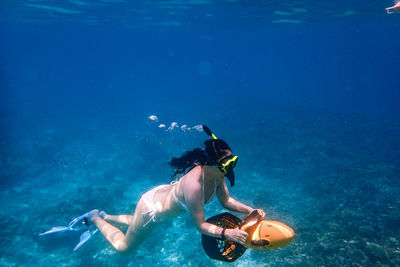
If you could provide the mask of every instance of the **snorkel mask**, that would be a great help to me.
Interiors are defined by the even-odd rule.
[[[234,180],[235,178],[233,170],[237,164],[238,159],[238,155],[228,155],[230,156],[223,157],[223,158],[216,161],[218,167],[221,172],[223,172],[230,182],[230,186],[234,186]],[[208,135],[214,140],[218,139],[211,131],[207,126],[203,125],[202,126],[204,132]],[[214,148],[215,152],[216,152],[215,146]]]
[[[218,166],[220,170],[226,174],[232,172],[236,165],[237,165],[238,157],[237,155],[231,155],[226,157],[225,157],[218,161]]]

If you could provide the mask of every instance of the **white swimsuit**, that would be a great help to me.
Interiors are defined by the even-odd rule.
[[[150,217],[148,221],[142,226],[144,227],[148,225],[151,221],[156,222],[156,218],[158,211],[159,213],[162,209],[162,205],[160,202],[154,203],[154,194],[158,191],[164,188],[170,186],[166,184],[164,184],[156,187],[147,192],[143,195],[142,194],[142,199],[145,203],[147,207],[147,211],[143,212],[142,215],[146,215]]]
[[[154,203],[154,194],[158,191],[162,189],[171,185],[172,184],[173,185],[172,192],[176,201],[180,203],[180,204],[184,209],[188,211],[186,204],[179,199],[176,194],[176,189],[179,184],[180,179],[179,181],[175,181],[170,184],[166,184],[158,186],[145,193],[142,197],[142,199],[145,203],[148,209],[147,211],[142,213],[142,215],[149,215],[149,220],[142,226],[144,227],[149,223],[152,221],[155,222],[157,221],[157,215],[162,209],[162,205],[160,202]],[[208,203],[212,200],[216,193],[217,187],[216,179],[214,179],[214,191],[212,195],[206,203],[204,200],[204,173],[202,170],[202,176],[203,180],[202,187],[203,194],[202,195],[203,200],[203,204],[207,204]]]

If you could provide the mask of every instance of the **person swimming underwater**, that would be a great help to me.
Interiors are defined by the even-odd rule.
[[[205,149],[196,149],[186,152],[180,157],[171,159],[170,164],[175,170],[175,175],[181,175],[180,179],[170,184],[160,185],[145,193],[139,201],[133,215],[111,215],[97,209],[90,211],[87,215],[88,223],[94,225],[111,245],[121,254],[128,255],[135,251],[157,226],[167,219],[175,217],[183,212],[188,211],[198,230],[203,234],[213,237],[226,238],[244,245],[246,241],[248,234],[238,228],[234,229],[222,228],[205,221],[204,205],[210,202],[215,194],[222,205],[228,210],[245,214],[249,214],[255,209],[232,198],[229,193],[224,177],[228,178],[232,187],[234,183],[234,175],[233,170],[237,163],[239,157],[232,154],[232,150],[225,141],[216,137],[207,126],[203,126],[204,131],[213,138],[205,141]],[[117,226],[128,226],[125,235]]]

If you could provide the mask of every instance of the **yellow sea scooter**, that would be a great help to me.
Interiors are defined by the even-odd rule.
[[[295,233],[289,226],[277,221],[264,220],[262,212],[258,210],[255,210],[242,221],[237,217],[229,213],[223,213],[212,217],[207,220],[208,222],[224,228],[239,228],[249,234],[245,246],[228,239],[215,238],[202,234],[202,240],[203,248],[208,256],[214,259],[227,262],[232,262],[239,258],[245,252],[247,248],[260,249],[265,250],[278,248],[286,246],[293,240]]]

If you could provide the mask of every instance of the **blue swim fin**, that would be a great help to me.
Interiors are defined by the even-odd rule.
[[[76,245],[73,251],[75,251],[77,250],[83,245],[99,230],[92,226],[90,226],[89,230],[88,230],[81,234],[80,238],[80,242]]]
[[[87,226],[87,219],[89,212],[86,213],[74,219],[69,223],[69,227],[72,228],[76,227],[81,228],[83,224],[84,225]]]
[[[52,227],[50,230],[39,234],[39,236],[47,235],[49,234],[68,231],[74,230],[72,228],[63,226],[55,226],[57,227]]]
[[[85,229],[89,229],[81,234],[80,241],[73,250],[75,251],[78,249],[92,237],[98,230],[94,225],[89,225],[88,220],[92,214],[93,210],[91,211],[86,213],[74,219],[69,223],[68,227],[64,226],[59,226],[53,227],[48,231],[39,234],[39,236],[42,236],[50,234],[71,231],[77,231]]]
[[[41,236],[56,233],[70,231],[76,231],[80,230],[84,227],[87,228],[87,226],[85,222],[85,218],[86,218],[88,213],[86,213],[74,219],[70,222],[68,227],[64,226],[60,226],[52,227],[50,230],[43,233],[40,233],[39,236]]]

